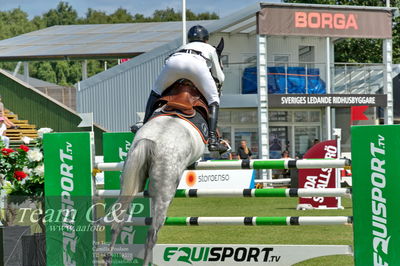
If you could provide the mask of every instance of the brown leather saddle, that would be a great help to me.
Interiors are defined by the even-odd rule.
[[[209,112],[207,103],[203,95],[202,95],[191,81],[183,79],[176,82],[164,91],[161,98],[158,101],[156,105],[162,106],[162,113],[176,113],[181,115],[185,117],[191,117],[195,116],[197,110],[207,122],[208,118]]]

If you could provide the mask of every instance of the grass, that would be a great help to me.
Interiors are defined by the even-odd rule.
[[[167,226],[163,227],[159,234],[159,238],[158,243],[186,244],[291,244],[298,245],[353,245],[353,235],[352,226],[337,225],[337,226],[244,226],[209,226],[189,227]],[[295,209],[297,204],[297,198],[206,198],[184,199],[175,198],[168,212],[168,216],[352,216],[351,199],[343,199],[344,210],[315,210],[299,211]],[[313,265],[338,265],[342,266],[353,265],[353,257],[349,256],[339,255],[313,259],[302,263],[296,264],[298,266]]]

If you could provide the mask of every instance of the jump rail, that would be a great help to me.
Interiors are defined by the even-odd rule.
[[[293,160],[271,159],[267,160],[263,159],[255,159],[253,160],[233,160],[203,161],[197,162],[186,168],[189,170],[212,170],[219,169],[226,170],[249,169],[303,169],[326,168],[342,168],[349,167],[352,162],[348,159],[309,159]],[[102,171],[122,171],[123,167],[123,162],[113,163],[97,163],[95,168]]]
[[[234,225],[257,226],[284,226],[307,225],[343,225],[352,224],[353,220],[352,216],[290,216],[286,217],[166,217],[164,226],[188,226],[211,225]],[[152,217],[131,217],[125,221],[125,226],[142,226],[151,225],[152,221]],[[110,225],[112,222],[112,217],[107,217],[98,222],[99,225]]]
[[[351,195],[351,188],[333,188],[317,189],[289,188],[291,189],[279,188],[275,189],[271,188],[269,189],[178,189],[175,195],[175,198],[182,198],[227,197],[342,197]],[[96,196],[102,198],[114,198],[119,196],[120,190],[97,190]],[[136,195],[137,198],[144,198],[149,197],[148,191],[145,191]]]

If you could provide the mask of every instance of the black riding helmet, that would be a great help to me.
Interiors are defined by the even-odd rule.
[[[207,30],[207,29],[200,25],[196,25],[192,27],[191,27],[188,32],[188,41],[191,42],[199,41],[204,42],[208,40],[209,38],[209,34]]]

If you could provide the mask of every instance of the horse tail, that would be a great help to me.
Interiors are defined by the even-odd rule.
[[[121,196],[131,196],[135,195],[139,192],[143,191],[149,168],[151,163],[151,159],[155,149],[156,144],[154,141],[147,139],[140,139],[131,148],[129,152],[123,168],[121,184]]]
[[[122,221],[125,216],[134,197],[138,193],[144,190],[145,183],[147,178],[148,172],[151,162],[151,157],[154,152],[156,144],[154,141],[147,139],[139,139],[130,149],[124,164],[121,182],[121,191],[118,200],[114,205],[116,210],[113,216],[114,219],[111,226],[112,237],[111,240],[110,251],[112,250],[115,244],[116,240],[124,225]]]

